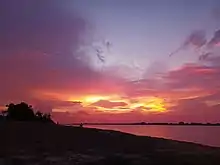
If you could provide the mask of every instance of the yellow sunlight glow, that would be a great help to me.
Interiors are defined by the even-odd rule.
[[[153,112],[157,113],[168,112],[167,108],[171,106],[171,104],[173,104],[176,102],[169,102],[165,101],[164,97],[168,97],[167,96],[157,97],[152,96],[152,97],[147,96],[145,97],[130,97],[132,98],[126,97],[121,96],[123,95],[115,94],[105,95],[95,94],[79,95],[75,95],[75,96],[68,93],[64,94],[57,93],[51,92],[46,92],[36,91],[36,93],[35,94],[41,98],[43,98],[50,97],[54,99],[58,99],[63,101],[76,102],[81,102],[82,106],[86,108],[86,110],[97,110],[102,112],[113,113],[123,113],[130,112],[134,110],[137,110],[143,113],[149,113]],[[113,107],[111,108],[107,108],[100,106],[95,105],[92,103],[95,103],[102,100],[103,100],[111,102],[121,102],[126,104]],[[68,111],[69,107],[56,107],[57,108],[53,110],[55,111]]]
[[[128,104],[124,106],[122,106],[111,108],[107,108],[96,106],[95,107],[99,110],[103,112],[115,113],[128,112],[137,109],[141,110],[143,112],[166,112],[166,103],[164,99],[163,98],[155,97],[147,97],[137,98],[137,101],[134,103],[133,104],[129,98],[125,99],[124,99],[117,95],[89,95],[76,99],[72,97],[68,100],[71,101],[78,101],[82,102],[82,105],[86,107],[90,107],[94,106],[92,104],[102,100],[107,100],[111,102],[124,102]]]
[[[166,104],[164,100],[164,99],[156,97],[151,97],[149,98],[140,98],[138,102],[136,103],[131,104],[130,107],[132,109],[139,108],[140,106],[143,110],[144,111],[149,112],[147,111],[152,112],[165,112],[166,110],[165,105],[166,107],[165,103]]]
[[[108,96],[88,96],[84,98],[83,101],[83,102],[88,103],[93,103],[97,102],[101,100],[107,100],[111,98]]]
[[[106,96],[102,95],[88,95],[86,96],[85,96],[78,98],[71,97],[67,100],[70,101],[78,101],[82,102],[83,105],[89,105],[96,102],[103,100],[108,100],[112,101],[116,99],[117,98],[119,97],[116,95],[107,95],[109,96],[105,95]]]

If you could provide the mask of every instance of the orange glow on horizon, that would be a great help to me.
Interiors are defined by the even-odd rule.
[[[41,98],[55,98],[61,101],[74,102],[80,102],[82,106],[80,110],[84,109],[90,113],[100,112],[107,113],[126,113],[137,110],[142,113],[163,113],[168,112],[168,106],[169,108],[172,102],[168,102],[163,98],[169,98],[169,95],[161,95],[162,97],[158,96],[156,97],[152,96],[133,97],[123,97],[123,95],[111,94],[107,95],[91,94],[85,95],[87,94],[79,95],[73,95],[66,93],[61,93],[46,92],[42,93]],[[68,106],[63,106],[65,107],[55,107],[53,111],[67,112],[71,112],[73,108],[72,108]],[[95,103],[101,102],[102,100],[104,105],[101,105]],[[108,107],[108,105],[104,106],[109,103],[109,104],[114,106],[112,106]],[[123,104],[121,105],[120,105],[121,102]],[[119,103],[119,104],[118,106],[117,103]],[[106,101],[107,103],[104,102]]]
[[[167,112],[166,105],[167,104],[164,99],[158,97],[154,97],[138,98],[136,102],[134,103],[129,99],[124,99],[119,96],[115,95],[104,96],[100,95],[87,95],[89,96],[82,97],[79,99],[71,98],[67,101],[78,101],[82,102],[82,105],[86,107],[96,107],[98,110],[99,111],[103,112],[116,113],[130,112],[131,111],[138,108],[141,108],[142,112]],[[116,102],[123,102],[127,104],[128,105],[123,106],[119,106],[112,108],[106,108],[99,106],[95,106],[91,105],[97,102],[102,101],[104,101],[102,100],[108,101],[113,103]]]

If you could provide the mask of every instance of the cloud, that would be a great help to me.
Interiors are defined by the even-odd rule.
[[[94,57],[82,51],[78,51],[83,45],[84,41],[91,40],[91,35],[88,26],[89,22],[79,15],[73,8],[75,2],[71,1],[49,0],[22,0],[18,2],[17,0],[2,0],[0,3],[0,21],[2,26],[0,29],[0,70],[1,80],[0,89],[2,97],[0,104],[12,101],[18,101],[23,100],[28,102],[38,99],[45,98],[44,95],[51,93],[61,94],[66,93],[76,95],[87,93],[101,92],[106,91],[105,86],[109,86],[108,91],[114,90],[116,87],[113,76],[108,76],[94,69],[90,59]],[[49,98],[49,100],[55,98]]]
[[[101,100],[96,102],[92,104],[91,105],[91,106],[95,106],[99,107],[108,108],[110,109],[111,108],[123,107],[129,104],[126,104],[128,103],[117,101],[119,102],[114,102],[107,100]]]
[[[211,65],[213,67],[218,67],[216,68],[220,67],[220,56],[214,55],[216,56],[211,56],[207,57],[204,61],[207,65]]]
[[[189,122],[195,121],[200,122],[218,122],[218,117],[217,117],[220,113],[219,109],[220,101],[220,69],[219,56],[210,56],[205,59],[205,64],[187,64],[178,69],[168,72],[164,77],[167,83],[167,86],[170,91],[166,95],[172,98],[173,104],[169,107],[170,111],[164,119],[175,119],[175,121],[182,120]],[[174,93],[175,98],[171,97]],[[175,95],[175,91],[178,93]],[[184,97],[184,93],[186,94]]]
[[[168,71],[168,67],[165,62],[159,61],[155,61],[153,62],[152,62],[148,68],[146,70],[143,75],[143,76],[145,79],[148,78],[152,79],[160,77],[160,76]]]
[[[211,90],[219,87],[219,82],[220,78],[219,74],[220,72],[219,68],[213,67],[214,66],[209,66],[193,64],[186,64],[188,65],[184,65],[182,68],[172,71],[171,71],[165,76],[169,81],[168,85],[169,83],[170,88],[176,89],[181,88],[202,88]]]
[[[8,51],[21,51],[28,50],[32,51],[34,50],[43,52],[41,53],[56,54],[71,54],[79,46],[79,42],[82,32],[86,29],[86,24],[84,20],[74,13],[74,10],[67,7],[72,4],[69,1],[63,2],[56,0],[45,0],[47,1],[39,0],[23,0],[19,1],[13,0],[3,0],[0,2],[1,10],[1,15],[0,19],[3,26],[0,33],[2,37],[1,38],[1,50]]]
[[[184,43],[184,46],[189,46],[191,45],[197,47],[195,48],[199,48],[205,45],[206,43],[206,34],[204,30],[196,30],[192,32],[186,39]]]
[[[57,119],[61,122],[68,123],[72,123],[91,122],[135,122],[144,121],[146,120],[146,116],[142,114],[137,112],[119,113],[110,113],[96,112],[92,114],[91,114],[86,111],[78,111],[80,112],[72,113],[55,113],[56,119]],[[65,120],[65,116],[67,116],[67,120]],[[62,120],[59,119],[61,118]]]
[[[179,45],[181,46],[169,55],[170,56],[172,56],[178,53],[180,53],[178,52],[190,46],[192,46],[197,49],[199,49],[205,45],[206,45],[207,41],[206,36],[206,34],[204,30],[195,30],[191,32],[186,38],[182,45]]]
[[[198,97],[197,99],[188,99],[179,101],[177,105],[172,108],[173,110],[170,114],[171,116],[175,116],[178,121],[182,120],[186,122],[219,122],[219,118],[218,117],[220,114],[220,109],[219,111],[220,106],[219,102],[214,105],[209,105],[201,99],[201,101]]]
[[[219,46],[220,42],[220,30],[217,30],[214,34],[214,35],[210,41],[208,43],[209,48],[210,47]]]
[[[84,45],[84,41],[92,41],[91,36],[93,35],[88,27],[89,22],[77,13],[73,7],[75,2],[71,1],[49,0],[0,0],[0,21],[1,25],[0,32],[0,73],[1,77],[0,86],[1,95],[0,106],[12,101],[15,102],[26,101],[33,105],[37,109],[49,112],[53,111],[53,115],[61,121],[139,121],[143,120],[162,121],[174,119],[179,120],[191,115],[195,117],[190,119],[202,118],[203,113],[207,116],[205,120],[218,118],[213,114],[218,114],[218,102],[220,99],[219,85],[220,79],[220,61],[218,56],[209,56],[203,60],[204,65],[194,64],[187,64],[175,70],[168,71],[166,65],[162,62],[156,62],[151,65],[145,73],[142,79],[134,81],[129,78],[138,73],[134,68],[127,66],[119,66],[105,69],[102,72],[93,67],[92,58],[97,58],[96,54],[92,56],[84,51],[79,51]],[[108,108],[126,107],[127,103],[122,100],[126,99],[131,103],[137,103],[142,99],[146,99],[151,96],[164,99],[167,103],[166,108],[171,111],[161,114],[145,114],[141,113],[142,107],[118,114],[100,112],[93,106]],[[105,95],[117,95],[121,97],[118,101],[102,100],[92,104],[93,107],[87,107],[80,103],[73,101],[86,95],[94,95],[92,94]],[[193,31],[185,41],[184,46],[192,46],[198,48],[203,47],[206,42],[206,37],[204,31]],[[209,43],[211,45],[217,45],[219,38],[219,31],[217,31]],[[196,110],[192,107],[198,107]],[[215,101],[215,105],[211,101]]]
[[[51,100],[47,99],[49,100],[44,101],[46,100],[35,100],[33,101],[35,109],[36,109],[46,112],[44,111],[51,112],[64,112],[68,111],[71,112],[75,112],[81,110],[83,107],[81,103],[82,102],[74,101],[65,101],[55,100]]]
[[[141,121],[152,122],[177,122],[181,121],[190,122],[217,122],[220,111],[218,110],[220,102],[220,92],[219,79],[220,67],[214,62],[218,61],[210,58],[205,59],[210,65],[196,64],[187,64],[175,70],[172,70],[162,74],[160,79],[151,79],[147,78],[136,81],[125,81],[121,84],[124,88],[121,94],[121,101],[113,102],[110,100],[101,100],[92,104],[90,108],[84,107],[80,110],[87,112],[87,114],[82,115],[72,111],[74,117],[71,121],[98,122],[137,122]],[[147,108],[141,104],[143,103],[147,104],[152,96],[164,100],[161,102],[166,109],[164,113],[155,113],[155,111],[151,113],[151,108]],[[95,111],[94,106],[100,107],[108,109],[117,108],[118,106],[127,107],[129,106],[122,100],[128,101],[130,106],[130,104],[140,103],[140,106],[135,107],[121,113],[107,113],[104,111]],[[158,102],[153,102],[154,106],[156,106]]]

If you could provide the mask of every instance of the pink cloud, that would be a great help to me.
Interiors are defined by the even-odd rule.
[[[219,74],[220,72],[219,68],[218,68],[211,66],[207,66],[192,64],[188,65],[186,65],[181,68],[180,69],[169,72],[167,76],[164,77],[167,79],[168,79],[169,83],[168,83],[171,88],[187,88],[192,87],[212,89],[214,88],[215,89],[219,87],[219,83],[218,82],[220,78]]]

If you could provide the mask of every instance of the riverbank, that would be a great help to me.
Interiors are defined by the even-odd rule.
[[[147,164],[151,165],[164,164],[211,165],[219,164],[220,160],[220,149],[218,148],[205,146],[191,143],[181,142],[159,138],[155,138],[142,136],[137,136],[120,132],[114,131],[74,127],[51,124],[36,123],[14,122],[2,122],[0,125],[0,130],[1,134],[0,139],[1,143],[0,156],[0,164],[20,164],[18,165],[27,164],[57,164],[61,165],[78,164],[82,165],[87,164],[102,165],[124,164],[128,165],[132,164],[136,165]]]

